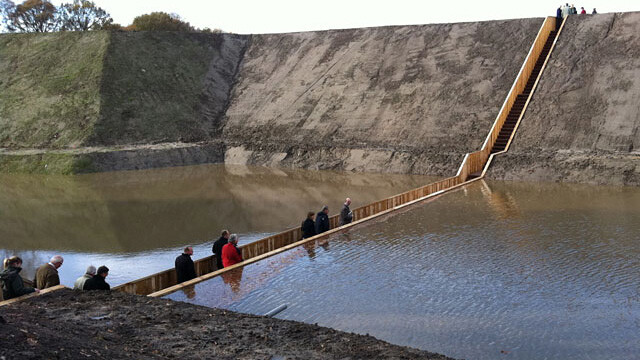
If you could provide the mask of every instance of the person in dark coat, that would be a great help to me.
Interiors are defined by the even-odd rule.
[[[105,266],[100,266],[97,271],[97,274],[90,279],[86,280],[84,285],[83,290],[105,290],[110,291],[110,284],[106,283],[105,279],[108,275],[109,269]]]
[[[184,253],[177,257],[175,261],[175,267],[177,278],[177,283],[181,283],[193,279],[197,277],[194,263],[191,257],[193,254],[193,249],[190,245],[184,248]]]
[[[340,226],[348,224],[352,222],[353,218],[353,214],[348,206],[352,203],[350,198],[346,198],[345,202],[341,211],[339,219],[339,224]]]
[[[562,8],[560,7],[558,7],[556,14],[556,31],[559,30],[560,27],[562,22]]]
[[[221,236],[218,240],[214,242],[212,247],[212,251],[215,256],[216,260],[217,269],[221,269],[223,268],[222,257],[222,249],[228,242],[228,241],[230,234],[228,230],[223,230]]]
[[[231,266],[235,264],[243,261],[241,250],[236,247],[238,239],[236,234],[231,234],[229,238],[228,243],[223,247],[222,252],[222,258],[223,266],[226,267]]]
[[[330,230],[330,224],[328,214],[329,211],[328,206],[325,205],[320,212],[317,213],[315,223],[315,233],[318,234],[325,232],[329,230]]]
[[[22,269],[22,259],[14,255],[13,257],[9,258],[6,264],[7,268],[0,273],[0,278],[3,284],[2,289],[3,299],[7,300],[31,293],[40,291],[30,287],[25,287],[22,279],[19,274]]]
[[[314,219],[314,213],[312,212],[308,212],[307,217],[302,223],[301,225],[302,237],[303,239],[311,237],[315,235],[316,235]]]

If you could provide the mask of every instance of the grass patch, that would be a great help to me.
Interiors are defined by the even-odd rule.
[[[95,132],[90,143],[103,145],[164,142],[169,141],[199,141],[207,139],[210,124],[206,124],[199,113],[200,101],[207,73],[211,62],[219,50],[223,35],[173,32],[113,32],[107,55],[104,62],[104,76],[101,88],[102,105],[99,123],[95,127]]]
[[[0,146],[11,148],[64,148],[82,145],[93,132],[93,126],[98,118],[100,103],[99,87],[102,74],[102,64],[109,40],[109,32],[62,32],[46,34],[0,34],[0,116]]]

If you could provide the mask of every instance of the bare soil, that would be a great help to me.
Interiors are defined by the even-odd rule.
[[[368,28],[285,34],[253,35],[242,61],[225,118],[223,132],[227,149],[225,159],[226,163],[374,172],[414,173],[453,176],[465,154],[480,148],[544,20],[539,18],[487,22]]]
[[[71,290],[60,290],[23,302],[0,308],[0,358],[47,358],[70,359],[90,358],[107,359],[123,358],[146,359],[164,358],[233,359],[450,359],[444,356],[406,347],[393,345],[370,336],[343,332],[320,326],[220,310],[168,300],[144,297],[115,292],[78,292]]]

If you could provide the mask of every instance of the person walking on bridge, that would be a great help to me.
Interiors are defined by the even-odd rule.
[[[340,226],[348,224],[352,222],[353,218],[353,214],[349,207],[351,203],[351,199],[350,198],[346,198],[345,202],[341,211],[339,219],[339,224]]]
[[[301,226],[302,237],[303,239],[311,237],[316,235],[314,219],[314,213],[312,212],[308,212],[307,217],[302,223]]]
[[[0,274],[0,279],[2,283],[2,290],[3,300],[7,300],[35,292],[39,292],[39,289],[24,286],[24,282],[19,274],[22,269],[22,258],[15,256],[13,256],[5,262],[6,268]]]
[[[231,234],[229,238],[228,243],[223,247],[222,252],[222,261],[225,268],[233,265],[243,261],[241,250],[237,248],[238,239],[236,234]]]
[[[177,277],[177,283],[181,283],[195,278],[197,277],[193,260],[190,258],[193,254],[193,248],[190,246],[186,246],[183,253],[175,259],[175,269]]]
[[[224,267],[222,261],[222,250],[224,246],[228,243],[228,241],[230,234],[228,230],[223,230],[219,239],[213,243],[212,250],[215,256],[217,269],[221,269]]]
[[[317,213],[315,223],[315,232],[316,234],[320,234],[329,230],[330,230],[330,224],[328,215],[329,209],[327,205],[325,205],[320,212]]]
[[[59,285],[60,281],[58,273],[58,269],[62,266],[64,260],[62,256],[57,255],[52,257],[48,263],[41,266],[37,269],[36,274],[33,285],[37,288],[41,289],[45,289],[51,287]]]

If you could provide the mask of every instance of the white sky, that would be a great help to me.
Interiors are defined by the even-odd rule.
[[[117,23],[125,26],[131,23],[135,16],[156,11],[179,14],[184,20],[199,28],[217,28],[225,31],[243,34],[254,33],[273,33],[378,26],[458,22],[503,19],[551,16],[555,16],[555,11],[562,2],[558,0],[532,0],[528,1],[504,0],[460,0],[456,1],[408,0],[319,0],[312,1],[300,0],[178,0],[93,0],[96,4],[109,12]],[[579,11],[583,5],[589,14],[594,7],[600,12],[640,11],[640,0],[589,0],[584,2],[574,2]]]

